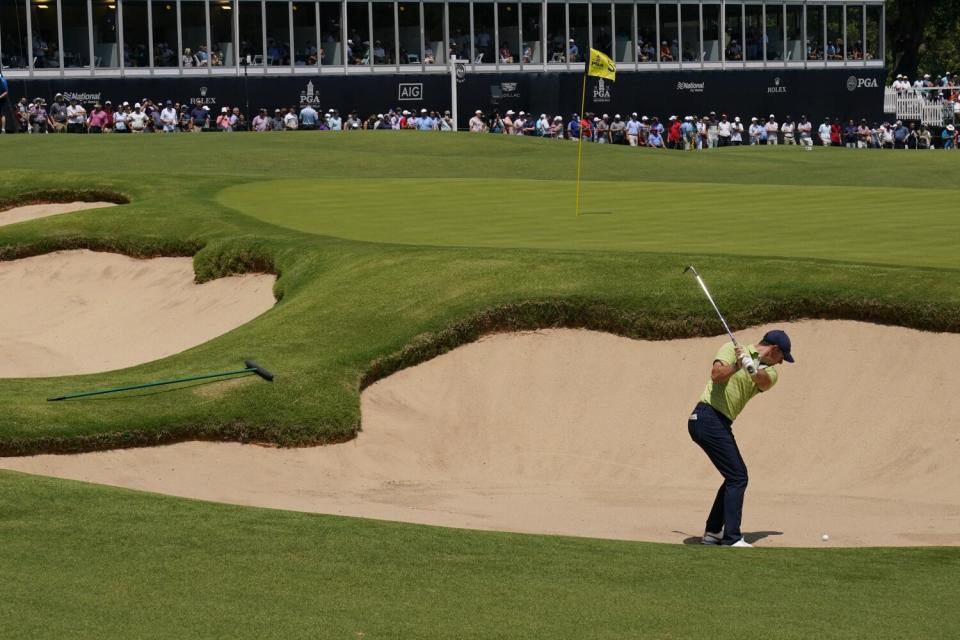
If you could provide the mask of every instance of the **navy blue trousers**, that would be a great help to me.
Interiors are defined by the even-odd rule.
[[[723,535],[722,544],[733,544],[742,538],[741,532],[742,508],[748,480],[747,468],[738,449],[731,427],[732,421],[708,404],[699,403],[695,408],[688,422],[688,428],[691,438],[702,448],[724,479],[717,493],[706,523],[706,531],[716,533],[723,527]]]

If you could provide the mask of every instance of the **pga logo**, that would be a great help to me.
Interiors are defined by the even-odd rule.
[[[398,100],[417,101],[422,100],[423,96],[423,83],[400,83],[398,86]]]
[[[877,79],[873,78],[861,78],[854,76],[849,76],[846,82],[846,84],[848,91],[852,92],[860,88],[878,88],[879,86]]]

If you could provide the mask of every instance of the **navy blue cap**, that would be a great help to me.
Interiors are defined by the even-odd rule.
[[[794,359],[791,354],[791,341],[785,332],[781,330],[771,330],[764,335],[762,341],[770,345],[774,345],[778,347],[782,353],[785,361],[793,363]]]

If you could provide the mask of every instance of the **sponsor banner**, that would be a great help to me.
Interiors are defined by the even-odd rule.
[[[883,69],[839,69],[810,69],[618,72],[616,87],[604,78],[587,77],[586,110],[598,113],[638,113],[664,118],[670,115],[703,115],[713,111],[743,118],[748,122],[751,115],[765,119],[772,112],[781,121],[786,114],[796,119],[805,114],[814,123],[826,117],[877,120],[883,118]],[[59,92],[88,104],[110,100],[116,105],[125,100],[132,103],[148,96],[158,103],[168,99],[187,105],[237,106],[251,114],[259,109],[311,104],[319,110],[335,108],[346,114],[354,110],[363,117],[417,101],[417,107],[441,111],[451,108],[448,73],[417,74],[285,76],[169,78],[159,77],[31,79],[11,83],[11,102],[16,102],[21,95],[51,99]],[[476,108],[488,113],[510,109],[567,117],[580,109],[583,72],[548,72],[514,73],[466,73],[457,85],[459,112],[463,117],[458,125],[463,128]]]

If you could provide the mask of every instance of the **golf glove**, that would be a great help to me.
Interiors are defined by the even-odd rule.
[[[740,358],[741,367],[747,371],[750,376],[754,375],[757,370],[756,366],[752,358],[749,354],[745,354]]]

